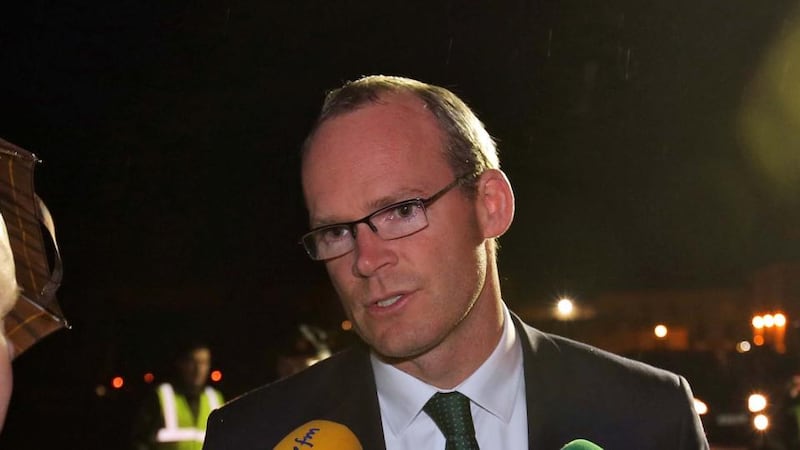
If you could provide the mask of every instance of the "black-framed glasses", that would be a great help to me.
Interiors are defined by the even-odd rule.
[[[301,242],[311,259],[318,261],[335,258],[350,252],[355,248],[356,228],[358,224],[365,223],[375,233],[384,240],[390,240],[402,238],[418,232],[428,226],[428,220],[426,214],[426,209],[445,194],[465,181],[476,176],[470,173],[458,177],[452,182],[428,198],[415,198],[391,204],[380,209],[358,220],[350,222],[327,225],[313,229],[301,237]]]

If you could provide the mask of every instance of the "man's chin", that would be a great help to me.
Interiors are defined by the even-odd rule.
[[[371,347],[373,351],[383,362],[394,365],[415,359],[427,353],[433,346],[423,346],[407,343],[403,345],[396,343],[377,344],[373,343],[368,343]]]

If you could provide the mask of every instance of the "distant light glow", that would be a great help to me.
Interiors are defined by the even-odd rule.
[[[753,425],[756,429],[760,431],[766,431],[769,427],[769,420],[767,416],[763,414],[759,414],[754,417],[753,421]]]
[[[760,335],[756,335],[753,339],[753,343],[757,346],[763,346],[765,342],[765,341],[764,337]]]
[[[222,379],[222,372],[219,370],[213,370],[210,374],[210,379],[214,382],[220,382]]]
[[[654,333],[656,337],[660,339],[666,337],[668,333],[668,330],[666,326],[662,324],[658,324],[654,329]]]
[[[708,412],[708,408],[705,402],[697,398],[693,399],[694,408],[698,415],[704,415]]]
[[[557,303],[557,315],[562,318],[568,318],[572,316],[574,312],[574,304],[571,299],[565,298],[561,298]]]
[[[767,399],[764,395],[757,393],[753,393],[748,398],[748,410],[754,413],[762,411],[766,408],[768,403]]]
[[[747,341],[742,341],[736,344],[736,351],[740,353],[745,353],[751,350],[751,346],[749,342]]]
[[[111,382],[111,386],[115,389],[121,389],[124,385],[124,381],[123,377],[119,376],[114,376]]]
[[[783,327],[786,325],[787,321],[786,317],[784,314],[780,313],[776,313],[773,317],[774,317],[774,322],[776,327]]]
[[[348,320],[343,320],[341,323],[341,329],[344,331],[348,331],[352,330],[352,322]]]
[[[149,384],[153,382],[155,378],[153,373],[149,372],[148,372],[143,375],[143,379],[145,383]]]
[[[763,322],[765,327],[770,328],[774,326],[775,324],[774,316],[771,314],[765,314],[763,317]]]

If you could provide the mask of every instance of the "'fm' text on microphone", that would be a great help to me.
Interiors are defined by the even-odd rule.
[[[326,420],[312,420],[300,426],[291,432],[275,446],[273,450],[300,450],[313,448],[315,450],[364,450],[354,433],[346,426],[342,424]]]

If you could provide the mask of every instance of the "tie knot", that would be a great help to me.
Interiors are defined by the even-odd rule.
[[[478,449],[470,409],[470,400],[458,391],[449,393],[437,393],[427,402],[423,409],[433,420],[447,439],[447,449]]]

